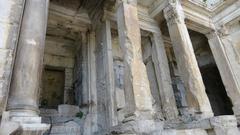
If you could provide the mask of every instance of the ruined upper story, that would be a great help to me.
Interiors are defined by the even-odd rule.
[[[49,31],[57,27],[58,28],[64,29],[64,31],[72,31],[68,36],[77,36],[71,33],[77,33],[80,31],[86,31],[95,27],[99,20],[106,18],[110,19],[113,23],[113,27],[117,28],[116,27],[116,9],[118,1],[114,0],[70,0],[66,1],[62,0],[51,0],[50,2],[49,19],[48,23]],[[187,26],[191,29],[205,34],[217,28],[218,29],[222,27],[230,27],[235,24],[239,22],[239,18],[240,10],[239,8],[240,2],[237,0],[183,0],[181,1],[183,8],[186,22]],[[153,31],[159,27],[165,20],[163,13],[163,9],[166,7],[169,2],[168,0],[138,0],[139,19],[139,23],[142,29]]]

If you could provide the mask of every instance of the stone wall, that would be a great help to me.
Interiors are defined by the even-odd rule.
[[[0,1],[0,7],[2,10],[0,13],[0,19],[1,17],[0,24],[0,74],[0,116],[2,113],[3,110],[4,112],[8,95],[8,91],[9,91],[11,77],[15,54],[16,46],[17,48],[18,35],[20,27],[22,15],[24,4],[24,0],[20,0],[16,1],[14,0],[11,0],[7,1]]]
[[[64,103],[69,104],[73,104],[74,100],[74,98],[72,98],[74,94],[73,89],[73,71],[75,60],[75,55],[76,47],[75,42],[74,40],[64,39],[63,39],[59,37],[51,36],[47,36],[46,41],[45,53],[44,58],[44,67],[47,68],[59,70],[63,70],[65,75],[64,87]]]
[[[231,26],[230,30],[231,28],[230,32],[231,32],[230,36],[234,45],[234,47],[236,51],[237,55],[236,53],[237,56],[235,56],[239,59],[240,59],[239,55],[240,57],[240,38],[239,40],[240,34],[240,23],[238,22],[236,23],[235,23]]]

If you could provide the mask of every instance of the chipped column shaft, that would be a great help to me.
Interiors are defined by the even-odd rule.
[[[138,23],[137,4],[136,0],[133,0],[129,1],[123,1],[119,4],[117,16],[118,29],[119,35],[120,45],[123,50],[124,55],[125,77],[125,87],[126,103],[128,111],[130,111],[129,113],[141,112],[146,111],[151,111],[152,109],[152,100],[150,88],[145,65],[144,65],[142,57],[141,45],[141,41],[140,28]]]

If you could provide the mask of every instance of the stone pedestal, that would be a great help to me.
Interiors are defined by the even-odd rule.
[[[188,31],[186,25],[184,21],[184,13],[181,5],[178,0],[173,2],[169,2],[168,6],[164,9],[164,14],[167,21],[169,32],[173,46],[174,51],[176,58],[181,79],[183,82],[186,89],[186,95],[188,106],[190,110],[195,116],[199,116],[201,118],[205,118],[212,117],[213,115],[209,100],[205,91],[205,88],[197,62],[192,45]]]
[[[232,46],[230,40],[229,42],[225,41],[228,40],[222,36],[222,37],[218,35],[222,35],[222,34],[215,31],[212,32],[206,35],[209,41],[209,45],[211,49],[212,53],[214,57],[218,68],[224,85],[228,95],[230,98],[233,104],[233,110],[238,120],[239,125],[240,123],[240,87],[238,77],[239,71],[240,69],[238,63],[236,64],[233,63],[236,62],[236,58],[234,55],[235,52],[231,51],[230,52]]]
[[[124,68],[125,78],[125,82],[126,108],[128,112],[128,116],[139,115],[138,117],[145,117],[146,115],[151,118],[151,111],[153,110],[151,93],[146,68],[143,62],[142,55],[140,30],[138,17],[137,2],[136,0],[129,1],[119,1],[118,11],[117,15],[118,31],[119,35],[120,45],[123,50],[124,56],[124,62],[125,70]]]
[[[10,112],[10,116],[9,120],[11,121],[20,123],[20,124],[24,131],[38,134],[42,131],[45,131],[49,126],[41,123],[41,119],[38,115],[38,103],[39,85],[41,81],[42,70],[43,66],[43,60],[45,41],[46,29],[47,25],[48,7],[48,0],[26,0],[20,35],[18,45],[16,59],[13,72],[11,85],[9,97],[7,106],[7,110]]]
[[[210,119],[210,122],[214,129],[215,134],[218,135],[239,135],[240,133],[240,132],[237,126],[237,121],[235,116],[228,115],[230,116],[224,116],[214,117]]]

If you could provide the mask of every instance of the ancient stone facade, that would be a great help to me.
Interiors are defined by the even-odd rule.
[[[0,0],[0,7],[0,131],[0,135],[107,135],[240,135],[240,68],[240,0],[235,0]]]

